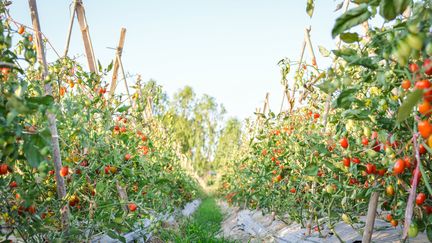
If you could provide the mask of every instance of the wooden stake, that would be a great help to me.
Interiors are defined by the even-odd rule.
[[[293,87],[291,96],[291,100],[288,101],[290,106],[290,112],[292,112],[294,107],[295,99],[295,95],[296,89],[295,80],[293,80]],[[306,46],[306,41],[304,40],[302,45],[300,58],[298,64],[299,62],[299,65],[297,71],[298,73],[300,70],[302,65],[301,65],[303,61],[304,54]]]
[[[364,230],[362,241],[364,243],[370,243],[372,238],[373,231],[375,220],[377,207],[379,196],[379,192],[375,191],[374,191],[371,196],[369,202],[366,223]]]
[[[129,212],[127,202],[128,204],[128,197],[126,191],[120,184],[116,179],[116,186],[119,196],[120,200],[123,202],[122,207],[125,212]]]
[[[307,28],[305,28],[305,31],[304,36],[306,44],[308,48],[313,61],[312,62],[313,66],[316,68],[318,68],[316,61],[316,57],[313,48],[310,36],[311,27],[310,26]],[[314,73],[318,75],[318,71],[315,69],[313,69]]]
[[[130,94],[129,88],[127,82],[126,75],[124,70],[122,61],[120,57],[118,56],[117,55],[117,59],[120,65],[120,68],[122,72],[122,76],[124,81],[125,88],[128,96],[129,102],[130,100],[130,105],[134,106],[133,105],[133,101]]]
[[[117,85],[118,73],[120,65],[119,58],[121,61],[122,51],[124,46],[126,31],[126,29],[122,27],[121,32],[118,46],[116,50],[116,56],[113,69],[113,73],[111,85],[109,94],[109,98],[113,96]]]
[[[80,27],[82,34],[85,49],[86,55],[88,61],[89,69],[91,72],[98,73],[97,71],[95,57],[91,41],[88,24],[86,19],[85,12],[84,8],[82,4],[82,0],[77,0],[76,6],[75,10],[76,10],[77,17]]]
[[[59,144],[59,137],[56,124],[56,117],[54,113],[47,111],[47,115],[49,124],[49,129],[51,133],[51,141],[52,145],[53,153],[52,153],[55,171],[57,191],[58,197],[60,201],[63,201],[66,195],[66,187],[63,178],[60,173],[62,166]],[[31,15],[32,22],[35,33],[36,40],[37,56],[38,62],[42,65],[43,69],[42,76],[43,81],[49,75],[47,63],[45,54],[43,44],[37,7],[36,0],[28,0],[29,4]],[[63,230],[67,230],[69,223],[69,210],[68,205],[66,202],[62,207],[60,211]],[[48,81],[44,86],[45,94],[52,95],[52,89],[51,85]]]
[[[70,41],[72,31],[73,27],[73,25],[75,17],[75,13],[77,4],[77,0],[74,0],[72,9],[68,32],[66,44],[64,53],[64,57],[66,57],[68,53]]]

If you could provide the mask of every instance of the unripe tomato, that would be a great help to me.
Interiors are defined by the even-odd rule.
[[[406,39],[407,42],[410,47],[418,51],[422,49],[423,45],[423,38],[422,40],[421,36],[414,34],[409,34]]]
[[[388,196],[393,196],[395,192],[393,187],[394,186],[390,185],[386,187],[386,192]]]
[[[418,234],[418,227],[416,223],[412,222],[409,227],[408,234],[409,237],[411,238],[415,238]]]
[[[333,186],[331,185],[327,185],[326,188],[325,187],[327,193],[332,194],[336,191],[335,190]]]
[[[419,192],[416,198],[416,204],[418,205],[422,205],[426,199],[426,195],[425,194],[421,192],[420,194]]]
[[[397,227],[398,223],[399,222],[393,219],[390,221],[390,222],[393,227]]]

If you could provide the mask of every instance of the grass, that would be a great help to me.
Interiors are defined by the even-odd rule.
[[[191,217],[193,218],[185,219],[179,223],[179,229],[165,229],[161,232],[159,236],[162,241],[167,242],[230,242],[222,238],[216,238],[216,235],[219,233],[222,220],[223,220],[223,216],[214,198],[210,197],[204,198],[201,204],[197,210]]]

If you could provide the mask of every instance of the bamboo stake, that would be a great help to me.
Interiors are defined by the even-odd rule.
[[[66,193],[66,187],[63,178],[60,173],[62,166],[59,143],[59,137],[56,124],[56,117],[54,113],[47,111],[47,115],[49,124],[49,129],[51,133],[51,140],[53,151],[53,159],[55,171],[57,191],[58,197],[60,201],[64,200]],[[44,50],[37,7],[36,0],[28,0],[29,4],[31,15],[32,22],[35,33],[36,40],[37,56],[38,62],[42,65],[43,69],[42,76],[43,81],[49,75],[48,70],[47,62]],[[60,211],[61,215],[62,226],[64,230],[67,230],[69,223],[69,210],[68,205],[66,202],[62,207]],[[52,95],[52,89],[51,85],[48,81],[44,87],[46,95]]]
[[[73,26],[74,21],[75,17],[75,13],[77,4],[77,0],[74,0],[72,9],[68,32],[66,44],[64,53],[64,57],[66,57],[68,53],[70,42]]]
[[[120,70],[121,68],[122,75],[124,82],[126,90],[128,97],[129,100],[131,105],[133,105],[133,101],[130,94],[129,88],[127,82],[126,75],[124,70],[122,61],[120,57],[118,56],[117,55],[117,59],[120,65]]]
[[[109,94],[109,98],[113,96],[117,85],[118,73],[119,68],[120,64],[118,59],[121,59],[123,49],[125,40],[126,30],[127,29],[123,28],[122,27],[121,32],[118,46],[116,50],[116,57],[113,69],[113,73],[111,85]]]
[[[369,202],[367,214],[366,223],[363,235],[362,242],[365,243],[370,243],[372,238],[373,231],[375,220],[376,213],[379,196],[379,192],[378,191],[374,191],[371,196]]]
[[[312,63],[315,68],[318,68],[316,61],[316,57],[313,48],[310,36],[311,26],[307,27],[309,28],[305,28],[304,36],[306,44],[309,50],[309,52],[312,58]],[[318,71],[315,69],[313,69],[314,73],[317,74],[318,74]]]
[[[126,191],[120,184],[116,179],[116,186],[119,196],[120,200],[124,203],[122,203],[122,207],[123,209],[126,213],[129,212],[127,203],[128,201],[128,197]]]
[[[88,61],[89,69],[91,72],[98,73],[96,66],[96,62],[94,53],[90,36],[89,30],[89,26],[88,26],[83,5],[82,0],[77,0],[76,8],[75,8],[78,20],[82,34],[84,44],[86,55]]]
[[[291,96],[291,100],[289,101],[290,107],[290,112],[292,112],[294,107],[295,95],[296,89],[295,80],[293,80],[293,87]],[[298,64],[299,62],[299,68],[298,66],[297,72],[299,72],[301,68],[301,64],[303,60],[304,54],[306,47],[306,41],[304,40],[302,45],[300,58]]]

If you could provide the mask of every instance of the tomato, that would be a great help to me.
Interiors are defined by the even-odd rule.
[[[295,188],[291,188],[290,191],[292,193],[296,193],[296,189]]]
[[[426,195],[425,194],[421,192],[422,193],[418,193],[416,199],[416,204],[418,205],[422,205],[426,199]]]
[[[320,115],[319,113],[314,113],[313,117],[315,118],[313,119],[317,119],[321,116]]]
[[[418,227],[416,223],[412,222],[409,227],[408,234],[409,237],[411,238],[415,238],[418,234]]]
[[[60,175],[63,177],[67,176],[69,173],[69,167],[67,166],[63,166],[60,171]]]
[[[280,182],[282,180],[282,176],[280,175],[278,175],[275,179],[276,182]]]
[[[410,63],[409,66],[409,70],[413,73],[415,73],[419,71],[419,66],[415,63]]]
[[[393,196],[395,192],[395,191],[392,185],[390,185],[386,187],[386,192],[388,196]]]
[[[1,164],[0,167],[0,175],[4,175],[7,174],[8,170],[8,165],[4,163],[5,164]]]
[[[423,138],[428,138],[432,133],[432,126],[429,122],[428,120],[423,120],[418,123],[418,130]]]
[[[420,144],[419,147],[419,151],[420,155],[425,154],[427,151],[423,144]]]
[[[429,80],[425,79],[423,80],[418,81],[415,83],[415,87],[418,89],[427,89],[431,87],[431,84]]]
[[[119,131],[120,129],[121,128],[117,125],[114,126],[114,131]]]
[[[262,150],[262,155],[265,156],[267,155],[267,150],[265,149]]]
[[[358,184],[358,181],[354,178],[350,178],[349,180],[349,184],[352,185]]]
[[[327,193],[332,194],[335,192],[335,188],[331,185],[327,185],[325,189]]]
[[[432,136],[429,136],[428,140],[427,138],[427,143],[430,148],[432,148]]]
[[[131,212],[133,212],[137,209],[137,205],[134,203],[130,203],[129,202],[128,207]]]
[[[32,205],[28,207],[27,210],[30,214],[35,214],[36,212],[36,207],[33,205]]]
[[[427,116],[431,114],[432,108],[431,104],[427,101],[425,100],[420,104],[418,106],[418,110],[422,115],[426,115]]]
[[[393,171],[395,175],[401,174],[404,171],[405,167],[405,161],[401,159],[398,159],[395,164],[393,168]]]
[[[411,88],[411,81],[408,80],[410,79],[404,79],[406,80],[402,81],[401,87],[405,90],[409,90],[407,89]]]
[[[423,63],[423,68],[425,72],[425,74],[430,75],[432,75],[432,61],[429,59],[425,59]]]
[[[126,154],[124,158],[126,161],[130,160],[132,156],[130,154]]]
[[[112,168],[108,165],[109,166],[105,166],[104,170],[105,174],[109,174],[110,172],[110,168]]]
[[[397,227],[398,223],[399,222],[393,219],[390,221],[390,222],[393,227]]]
[[[360,159],[356,157],[352,159],[353,163],[358,164],[360,164]]]
[[[25,27],[22,25],[21,25],[18,30],[18,32],[17,30],[18,34],[22,35],[25,31]]]
[[[383,176],[385,175],[386,171],[386,169],[381,169],[377,171],[378,173],[378,175]]]
[[[405,168],[410,168],[411,166],[411,161],[410,157],[406,156],[405,158],[404,156],[404,160]]]
[[[345,157],[344,159],[343,157],[343,164],[345,167],[349,167],[350,165],[350,158]]]
[[[427,212],[425,213],[429,215],[432,214],[432,206],[430,205],[425,205],[424,204],[423,209]]]
[[[386,218],[388,222],[389,220],[389,222],[393,220],[393,218],[391,214],[387,214]]]
[[[9,184],[10,188],[16,188],[18,186],[16,181],[13,181]]]
[[[314,58],[312,58],[312,65],[316,67],[317,65],[316,59]]]
[[[124,133],[125,131],[126,133],[126,127],[121,127],[120,130],[120,132]]]
[[[344,138],[340,139],[339,144],[340,142],[341,147],[345,148],[345,149],[349,146],[348,139],[346,137],[342,137]]]
[[[376,165],[369,163],[367,164],[366,165],[366,173],[369,174],[374,174],[376,171]]]
[[[364,137],[362,139],[362,143],[365,147],[366,146],[370,143],[369,142],[368,138]]]

